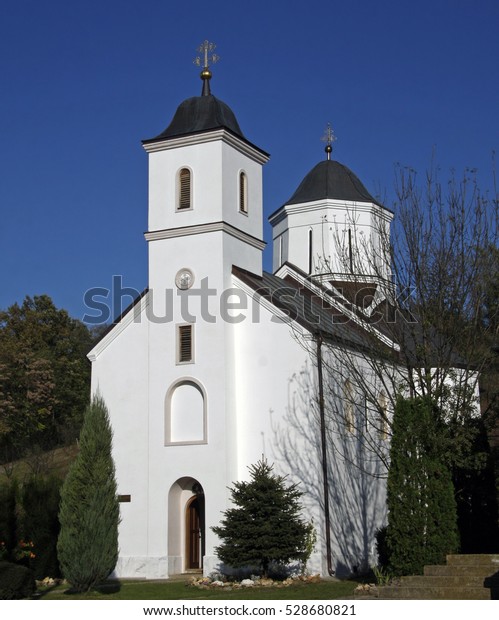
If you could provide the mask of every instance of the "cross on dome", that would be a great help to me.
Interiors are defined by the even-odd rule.
[[[211,94],[210,90],[209,81],[212,76],[209,66],[214,64],[220,60],[220,57],[213,52],[216,48],[216,44],[212,43],[206,40],[196,49],[203,56],[197,56],[193,61],[196,66],[203,66],[200,76],[203,81],[202,96],[207,96]]]
[[[327,153],[327,160],[330,160],[330,156],[332,151],[332,145],[337,139],[332,128],[330,123],[328,123],[325,131],[321,141],[326,142],[325,152]]]

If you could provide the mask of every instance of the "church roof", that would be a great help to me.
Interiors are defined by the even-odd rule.
[[[229,106],[222,101],[210,94],[197,97],[192,97],[185,100],[179,105],[171,122],[165,130],[156,137],[142,141],[146,144],[154,141],[222,128],[227,129],[240,138],[245,139],[234,113]]]
[[[232,273],[254,290],[256,294],[266,299],[286,314],[290,322],[295,321],[312,333],[320,333],[326,338],[341,344],[350,346],[360,350],[366,348],[366,340],[364,330],[345,315],[334,310],[324,299],[310,293],[309,289],[292,278],[283,279],[273,274],[264,271],[262,276],[258,276],[238,267],[233,266]]]
[[[316,165],[304,178],[292,196],[285,204],[288,205],[311,202],[326,199],[331,199],[373,203],[382,206],[378,201],[374,199],[359,179],[349,168],[334,160],[325,160]]]

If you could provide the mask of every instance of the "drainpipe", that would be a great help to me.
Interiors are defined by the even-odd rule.
[[[329,493],[328,474],[327,450],[325,417],[324,396],[323,379],[322,356],[322,336],[320,332],[316,332],[316,349],[318,372],[319,403],[320,421],[322,459],[323,485],[324,507],[324,512],[326,535],[326,547],[327,565],[328,575],[333,576],[335,572],[332,566],[331,540],[330,531]]]

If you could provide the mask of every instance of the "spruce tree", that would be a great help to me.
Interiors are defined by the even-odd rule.
[[[59,516],[61,527],[57,546],[60,565],[63,574],[76,592],[84,592],[108,577],[116,565],[118,554],[118,536],[119,508],[114,464],[111,453],[112,443],[112,434],[106,405],[100,397],[96,397],[86,410],[84,421],[80,436],[80,451],[66,478],[61,491],[61,500]]]
[[[458,538],[456,508],[451,474],[444,459],[443,434],[438,421],[439,417],[435,405],[427,398],[406,399],[398,398],[393,419],[393,433],[390,454],[390,465],[387,484],[388,525],[387,532],[387,543],[389,555],[389,568],[394,575],[421,574],[425,564],[444,563],[446,554],[455,552],[458,547]]]
[[[300,501],[302,494],[295,485],[286,485],[286,478],[272,473],[273,466],[263,460],[249,467],[250,482],[236,482],[230,489],[234,506],[225,511],[221,525],[211,529],[224,541],[215,550],[220,560],[225,564],[234,568],[247,567],[259,569],[263,575],[267,576],[271,564],[286,564],[293,560],[305,562],[310,551],[309,543],[313,536],[313,527],[302,520],[300,516],[302,508]]]

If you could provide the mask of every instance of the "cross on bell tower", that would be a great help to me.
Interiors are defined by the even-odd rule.
[[[212,73],[209,69],[210,63],[213,65],[221,59],[214,51],[217,45],[206,40],[196,49],[203,56],[197,56],[193,61],[196,66],[203,66],[200,76],[203,81],[202,96],[207,96],[211,94],[210,89],[209,81],[212,77]]]

